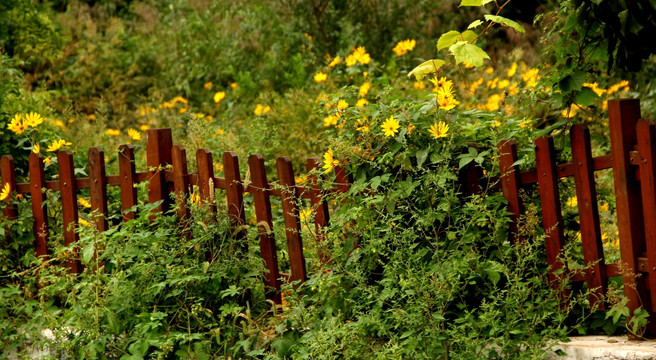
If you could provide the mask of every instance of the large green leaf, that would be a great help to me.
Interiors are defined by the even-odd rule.
[[[475,66],[476,67],[482,66],[485,59],[491,59],[486,52],[476,45],[465,41],[460,41],[450,47],[449,49],[454,56],[457,64],[461,63],[466,62]]]
[[[462,33],[453,30],[446,33],[442,34],[438,40],[437,45],[437,49],[438,51],[449,47],[459,41]]]
[[[442,67],[445,63],[445,61],[438,59],[433,59],[425,62],[419,65],[412,70],[408,75],[410,78],[413,74],[419,82],[426,74],[435,72]]]
[[[578,105],[587,107],[592,105],[594,102],[600,98],[593,90],[587,87],[583,87],[576,95],[574,99],[574,103],[578,104]]]
[[[482,6],[494,0],[462,0],[460,5],[458,6]]]
[[[484,22],[479,19],[477,19],[470,24],[467,29],[470,29],[475,28],[479,26]]]
[[[525,31],[522,26],[518,23],[514,21],[504,17],[495,15],[485,15],[485,19],[502,25],[510,27],[517,31],[521,33],[524,33]]]

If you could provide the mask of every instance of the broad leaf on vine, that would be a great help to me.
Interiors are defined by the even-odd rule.
[[[522,26],[518,23],[514,21],[504,17],[495,15],[485,15],[485,19],[489,21],[513,28],[515,30],[521,33],[525,33],[525,31]]]
[[[425,62],[421,64],[416,67],[409,73],[408,72],[408,77],[415,76],[419,82],[426,74],[437,72],[445,63],[445,61],[438,59],[433,59]]]
[[[448,48],[455,58],[457,64],[461,63],[466,62],[475,66],[476,67],[482,66],[485,59],[491,59],[486,52],[476,45],[465,41],[460,41]]]

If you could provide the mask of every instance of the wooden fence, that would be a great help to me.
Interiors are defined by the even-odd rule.
[[[518,231],[520,219],[524,213],[520,192],[522,188],[538,185],[546,240],[546,255],[550,266],[549,278],[556,284],[558,279],[567,277],[576,282],[586,282],[590,293],[590,303],[605,308],[603,297],[607,290],[609,277],[621,276],[631,313],[641,306],[652,314],[656,313],[656,162],[656,126],[645,120],[640,120],[639,100],[610,100],[608,104],[611,154],[592,157],[589,132],[584,126],[576,125],[571,130],[572,161],[561,164],[556,163],[557,156],[552,137],[535,139],[536,169],[521,172],[517,165],[517,147],[513,140],[501,141],[498,146],[501,178],[498,185],[507,201],[512,220],[510,225],[511,241],[522,241]],[[77,193],[79,189],[89,189],[91,210],[103,215],[95,218],[95,225],[100,232],[108,228],[107,186],[120,186],[124,222],[135,217],[129,210],[138,202],[134,183],[149,180],[149,202],[163,201],[160,210],[170,209],[174,192],[179,200],[187,198],[191,184],[199,186],[201,199],[213,200],[215,188],[225,190],[230,221],[238,237],[245,237],[244,192],[252,194],[259,231],[261,253],[268,272],[266,276],[267,297],[280,304],[281,279],[304,281],[307,277],[302,242],[297,198],[308,199],[313,206],[316,235],[321,240],[329,219],[328,207],[314,175],[308,176],[308,186],[297,185],[289,157],[279,157],[276,163],[279,187],[269,183],[261,154],[252,155],[247,159],[252,182],[245,184],[241,179],[237,155],[231,151],[223,154],[224,177],[215,177],[211,151],[202,148],[196,152],[197,173],[188,173],[186,152],[184,146],[172,146],[171,129],[147,129],[147,172],[135,172],[134,149],[130,144],[119,147],[119,175],[106,175],[103,149],[95,148],[89,150],[89,177],[75,179],[72,154],[68,151],[58,152],[59,178],[53,181],[45,180],[42,157],[31,153],[29,160],[29,183],[17,183],[12,156],[3,156],[0,161],[2,187],[7,183],[18,193],[31,195],[37,256],[47,256],[48,226],[43,188],[61,192],[65,244],[71,244],[78,240],[74,228],[78,222]],[[583,273],[571,273],[559,256],[565,242],[559,187],[559,179],[573,176],[575,182],[581,232],[581,244],[585,267]],[[602,244],[594,171],[613,168],[617,220],[621,258],[620,263],[606,264]],[[291,271],[289,275],[280,273],[277,260],[276,243],[271,231],[273,223],[270,196],[281,197]],[[465,191],[478,192],[480,179],[477,169],[473,167],[461,177]],[[343,168],[335,167],[337,191],[346,191],[349,186],[348,174]],[[181,201],[177,215],[183,220],[189,217],[189,209]],[[307,172],[319,168],[319,160],[311,157],[306,164]],[[67,262],[70,271],[79,273],[82,269],[79,260]],[[16,208],[6,206],[3,214],[10,219],[17,217]],[[656,335],[656,321],[651,320],[647,334]]]

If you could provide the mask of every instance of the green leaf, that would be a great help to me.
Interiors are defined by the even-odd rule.
[[[482,6],[494,0],[462,0],[460,6],[459,4],[460,7],[465,6]]]
[[[585,80],[585,72],[581,71],[578,71],[566,76],[559,81],[558,85],[561,91],[565,92],[576,91],[581,91],[582,87]]]
[[[445,64],[445,61],[437,59],[433,59],[425,62],[419,65],[412,70],[408,75],[408,78],[415,74],[416,79],[419,81],[427,74],[434,72]]]
[[[91,260],[94,254],[94,245],[95,244],[91,243],[86,245],[81,254],[82,262],[86,264],[90,263]]]
[[[465,41],[472,43],[478,36],[479,35],[475,32],[470,30],[467,30],[461,34],[462,36],[462,40]]]
[[[599,96],[591,89],[587,87],[583,87],[580,92],[577,93],[574,99],[574,103],[583,106],[587,107],[591,105],[597,100],[599,99]]]
[[[469,43],[465,41],[460,41],[450,47],[449,49],[454,56],[457,64],[461,63],[466,62],[475,66],[476,67],[482,66],[485,59],[490,59],[487,53],[481,49],[481,48],[474,44]]]
[[[438,40],[437,45],[437,49],[438,51],[449,47],[459,41],[462,33],[453,30],[446,33],[442,34]]]
[[[476,28],[482,24],[483,24],[483,21],[479,20],[476,20],[470,24],[467,28],[468,29]]]
[[[518,23],[514,21],[504,17],[495,15],[485,15],[485,19],[502,25],[510,27],[517,31],[521,33],[525,33],[525,31],[522,26]]]
[[[421,167],[427,158],[429,150],[427,147],[426,149],[422,149],[417,151],[416,154],[417,160],[417,164],[420,168]]]

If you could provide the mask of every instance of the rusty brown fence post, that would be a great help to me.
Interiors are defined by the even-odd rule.
[[[641,195],[640,184],[630,163],[630,154],[637,142],[636,126],[640,115],[640,105],[637,99],[624,99],[622,100],[609,100],[608,104],[611,151],[613,162],[614,185],[616,200],[616,212],[620,243],[621,265],[624,293],[628,300],[628,306],[631,314],[645,302],[649,302],[645,280],[637,278],[638,270],[638,259],[644,250],[644,244],[643,209]]]
[[[146,144],[147,158],[147,163],[149,174],[149,203],[155,203],[159,201],[163,201],[157,210],[163,212],[169,211],[171,204],[171,200],[169,188],[165,180],[165,175],[164,171],[166,166],[171,165],[172,161],[172,134],[171,129],[146,129],[147,139]]]

